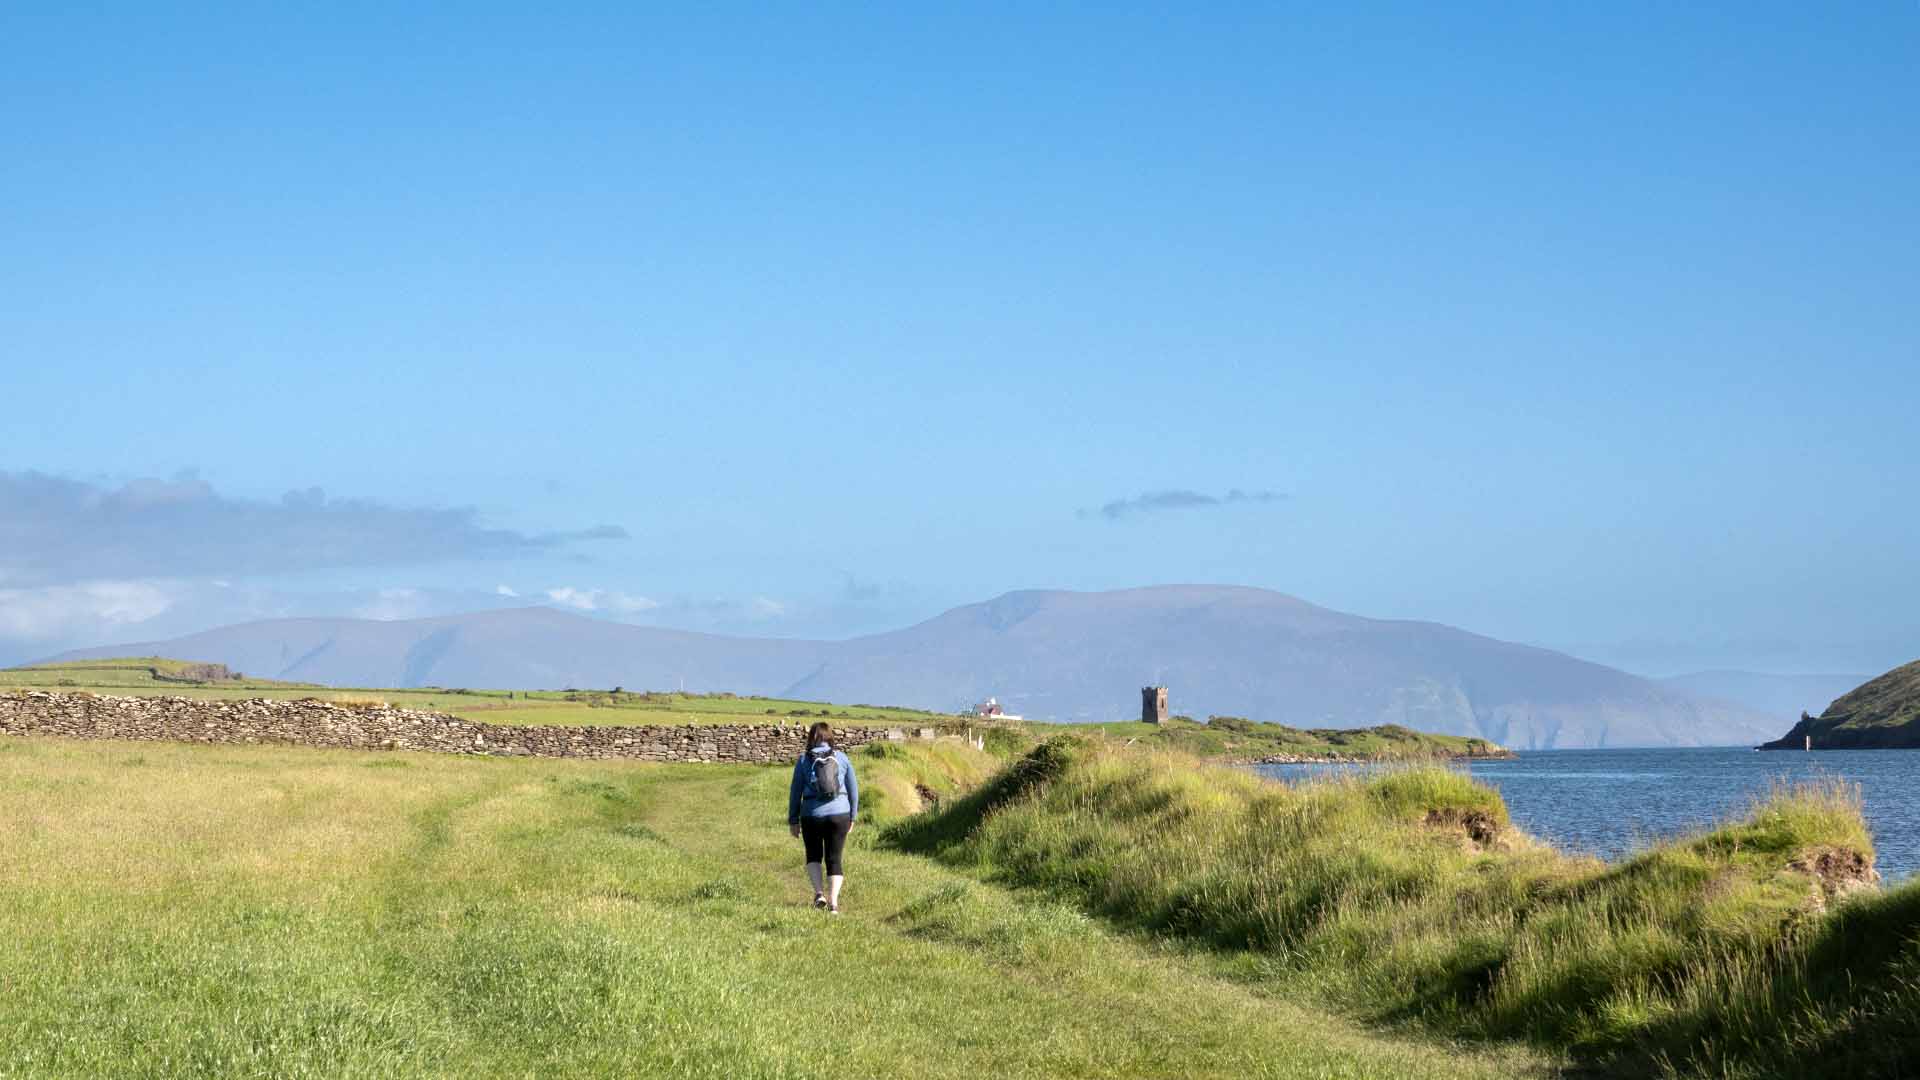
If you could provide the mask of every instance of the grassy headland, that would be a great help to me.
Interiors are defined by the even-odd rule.
[[[1119,740],[1143,749],[1165,749],[1212,760],[1245,763],[1269,761],[1325,761],[1493,757],[1507,755],[1506,749],[1483,739],[1418,732],[1397,724],[1360,729],[1303,729],[1227,716],[1214,716],[1204,724],[1178,715],[1162,725],[1135,721],[1113,723],[1064,725],[1027,722],[1023,728],[1031,737],[1042,739],[1066,732]]]
[[[1194,942],[1248,985],[1308,993],[1327,1006],[1448,1036],[1525,1041],[1628,1076],[1666,1070],[1728,1076],[1893,1076],[1920,1063],[1920,884],[1885,893],[1860,887],[1871,874],[1872,847],[1853,792],[1838,785],[1777,791],[1738,822],[1653,847],[1617,865],[1565,856],[1517,832],[1497,794],[1457,772],[1430,766],[1287,786],[1176,754],[1134,752],[1070,737],[1047,743],[969,796],[891,827],[886,839],[899,849],[930,854],[997,884],[1033,887],[1125,926]]]
[[[1863,749],[1920,748],[1920,661],[1915,661],[1871,680],[1832,702],[1819,717],[1805,717],[1784,737],[1761,748],[1802,750],[1806,737],[1812,737],[1814,749]]]
[[[1379,1034],[1268,986],[1221,977],[1206,958],[1110,927],[1053,898],[1004,888],[946,864],[874,846],[875,823],[920,805],[923,788],[950,803],[996,764],[954,741],[858,751],[869,823],[853,831],[846,916],[834,920],[809,909],[797,846],[784,829],[785,769],[225,747],[0,739],[0,866],[0,1076],[662,1076],[732,1078],[923,1077],[1488,1077],[1538,1074],[1552,1058],[1518,1047],[1473,1048]]]

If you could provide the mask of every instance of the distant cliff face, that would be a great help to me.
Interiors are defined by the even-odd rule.
[[[502,688],[625,687],[733,692],[953,710],[994,695],[1012,711],[1037,719],[1102,721],[1138,717],[1142,684],[1168,684],[1173,714],[1238,716],[1307,728],[1399,724],[1421,731],[1481,738],[1516,749],[1611,746],[1752,745],[1778,732],[1791,718],[1698,698],[1617,670],[1544,649],[1503,642],[1435,623],[1371,619],[1334,611],[1267,590],[1217,586],[1170,586],[1103,592],[1028,591],[957,609],[903,630],[838,642],[734,638],[624,625],[539,608],[391,622],[344,619],[277,620],[223,628],[179,639],[90,650],[68,656],[179,655],[218,661],[256,676],[364,687],[435,685]]]
[[[1920,748],[1920,660],[1893,670],[1862,685],[1834,701],[1819,717],[1804,717],[1785,737],[1764,745],[1763,749],[1803,749],[1809,736],[1815,749]]]

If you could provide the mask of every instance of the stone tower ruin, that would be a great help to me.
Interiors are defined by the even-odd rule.
[[[1164,723],[1168,718],[1168,689],[1164,686],[1147,686],[1142,688],[1142,711],[1141,718],[1143,722],[1158,724]]]

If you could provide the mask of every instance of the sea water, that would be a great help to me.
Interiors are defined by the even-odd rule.
[[[1473,776],[1499,790],[1517,826],[1565,850],[1616,859],[1657,841],[1741,816],[1776,783],[1835,778],[1858,784],[1877,851],[1877,867],[1890,882],[1920,872],[1920,750],[1753,751],[1747,748],[1692,748],[1541,751],[1523,752],[1515,759],[1474,761],[1468,767]],[[1309,765],[1256,765],[1261,774],[1285,780],[1325,774],[1341,767]]]

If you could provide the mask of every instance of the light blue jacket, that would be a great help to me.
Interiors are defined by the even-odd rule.
[[[802,817],[827,817],[841,814],[856,815],[859,803],[858,784],[851,761],[844,752],[833,748],[832,753],[840,766],[841,794],[831,799],[821,799],[812,790],[812,750],[802,754],[795,765],[790,786],[788,819],[790,825],[799,823]]]

